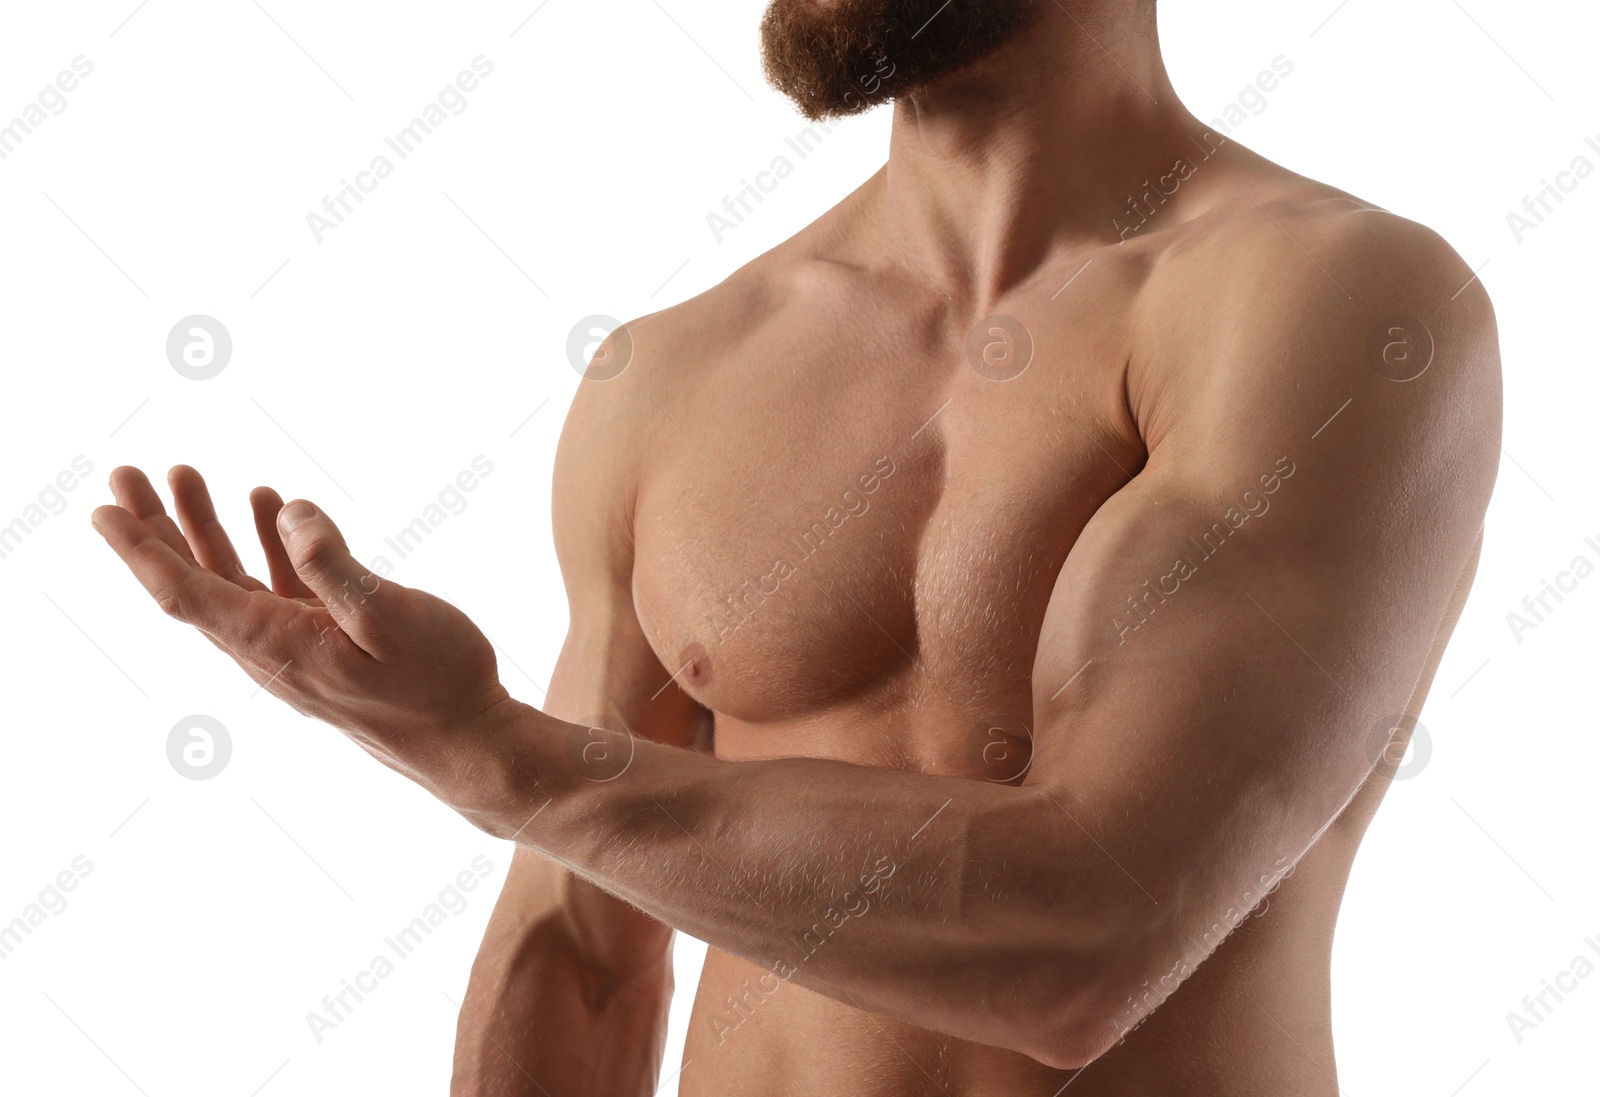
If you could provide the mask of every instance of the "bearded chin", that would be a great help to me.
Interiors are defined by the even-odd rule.
[[[793,101],[802,114],[813,121],[858,114],[966,68],[992,53],[1024,25],[1033,9],[1032,0],[771,0],[761,23],[762,64],[768,83]]]

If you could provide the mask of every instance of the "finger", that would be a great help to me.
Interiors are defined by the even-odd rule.
[[[153,532],[148,524],[119,506],[101,506],[92,513],[92,523],[166,613],[225,641],[236,639],[245,626],[251,595],[241,588],[185,559],[171,546]]]
[[[286,548],[298,576],[320,600],[342,630],[362,648],[373,655],[387,647],[386,641],[395,607],[391,595],[392,584],[383,583],[351,555],[339,530],[328,516],[306,500],[294,500],[279,512],[277,522]]]
[[[159,496],[142,470],[131,466],[119,466],[110,473],[109,481],[116,503],[124,510],[147,525],[156,536],[190,564],[196,563],[193,551],[177,525],[167,514]]]
[[[252,491],[250,496],[258,537],[266,555],[273,590],[283,596],[293,598],[316,598],[315,594],[305,584],[296,572],[283,543],[276,519],[284,504],[280,495],[271,487],[258,487]]]
[[[189,466],[179,465],[169,471],[168,482],[172,490],[177,515],[183,531],[200,565],[247,590],[265,590],[265,585],[247,574],[231,541],[216,514],[211,497],[201,473]]]

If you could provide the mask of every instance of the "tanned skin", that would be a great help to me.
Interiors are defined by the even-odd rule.
[[[290,705],[332,724],[490,833],[519,843],[460,1017],[454,1094],[651,1095],[661,1069],[674,928],[710,943],[678,1084],[685,1094],[918,1095],[1125,1097],[1334,1097],[1329,955],[1343,885],[1470,586],[1497,464],[1501,389],[1492,308],[1467,266],[1432,232],[1216,138],[1176,100],[1144,5],[1088,0],[1044,7],[1036,25],[969,70],[896,100],[889,163],[810,227],[694,300],[636,321],[600,351],[614,377],[582,384],[556,456],[554,529],[572,620],[543,712],[508,695],[483,635],[447,603],[367,573],[324,512],[258,488],[252,497],[272,588],[246,577],[194,469],[172,470],[177,525],[141,472],[121,467],[94,524],[169,614],[201,629]],[[1127,200],[1183,158],[1194,167],[1134,232]],[[602,715],[637,739],[587,730]]]

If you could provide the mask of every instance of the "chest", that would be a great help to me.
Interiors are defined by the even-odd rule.
[[[980,332],[992,342],[969,349],[905,332],[801,339],[781,330],[748,342],[739,355],[705,369],[693,391],[675,391],[635,504],[634,602],[644,631],[665,668],[705,707],[746,724],[782,723],[846,705],[931,704],[973,717],[1026,707],[1039,629],[1061,565],[1093,512],[1136,471],[1143,453],[1125,418],[1119,363],[1092,339],[1059,336],[1036,346],[1019,374],[1003,329]]]

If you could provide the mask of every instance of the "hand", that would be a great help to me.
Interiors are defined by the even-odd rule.
[[[261,486],[250,494],[258,536],[266,553],[272,588],[247,574],[215,511],[205,483],[196,469],[179,465],[168,473],[181,532],[142,471],[126,466],[114,469],[109,480],[118,505],[97,507],[91,518],[96,528],[168,615],[196,627],[268,690],[298,710],[338,727],[365,749],[471,818],[501,795],[505,759],[497,755],[491,715],[511,700],[498,678],[493,647],[464,614],[438,598],[375,576],[351,555],[332,520],[304,499],[285,506],[276,491]]]

